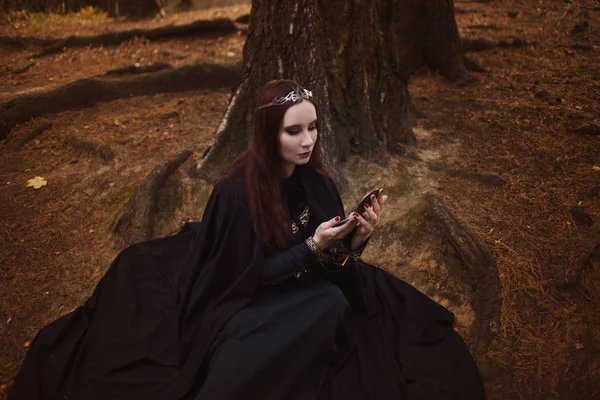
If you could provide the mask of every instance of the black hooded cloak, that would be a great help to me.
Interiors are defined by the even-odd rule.
[[[81,307],[43,328],[34,339],[9,395],[9,400],[192,399],[219,399],[219,388],[202,396],[203,387],[219,355],[225,333],[232,332],[247,321],[278,320],[285,314],[288,322],[303,321],[308,325],[325,306],[324,299],[345,299],[327,303],[338,317],[320,318],[317,324],[302,327],[313,334],[300,336],[286,328],[251,344],[271,354],[277,354],[277,342],[288,334],[306,338],[299,345],[289,346],[283,358],[272,358],[284,372],[294,365],[304,365],[297,373],[307,372],[317,383],[315,391],[285,393],[285,399],[352,400],[379,399],[485,399],[485,392],[475,365],[465,344],[453,329],[453,314],[414,288],[385,272],[360,260],[350,262],[341,272],[330,272],[313,264],[301,282],[306,294],[318,286],[325,297],[309,296],[296,302],[296,307],[311,304],[319,308],[276,314],[265,299],[264,265],[269,256],[253,228],[243,178],[235,175],[218,182],[209,198],[201,223],[187,223],[178,234],[131,245],[118,255],[88,301]],[[342,201],[332,180],[308,166],[298,166],[295,173],[311,210],[312,229],[322,222],[344,214]],[[263,376],[256,382],[256,392],[240,397],[251,399],[281,399],[281,381]],[[300,362],[327,343],[331,337],[328,364],[307,365]],[[281,288],[294,284],[293,277],[274,286]],[[252,327],[237,335],[236,340],[254,332]],[[232,355],[246,348],[238,343]],[[230,385],[236,385],[236,376],[231,374]],[[248,368],[264,368],[257,363]],[[279,297],[286,291],[277,288]],[[270,303],[281,308],[285,303]]]

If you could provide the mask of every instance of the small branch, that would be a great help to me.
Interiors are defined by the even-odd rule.
[[[174,67],[170,64],[166,63],[156,63],[149,65],[145,66],[135,65],[131,65],[121,68],[116,69],[112,69],[108,71],[101,76],[122,75],[135,74],[139,74],[157,72],[166,69],[171,69]]]
[[[555,26],[557,29],[561,23],[564,19],[568,13],[572,12],[572,11],[569,5],[563,14],[556,23]]]
[[[464,170],[452,168],[436,163],[429,163],[428,165],[430,169],[434,171],[443,172],[451,176],[466,178],[466,179],[473,180],[489,185],[494,186],[503,186],[509,183],[508,179],[500,175],[494,173],[482,172],[484,173]]]

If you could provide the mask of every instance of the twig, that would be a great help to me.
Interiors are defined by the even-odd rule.
[[[160,0],[156,0],[157,6],[159,7],[160,11],[160,13],[163,18],[167,16],[167,15],[162,4],[162,1]]]
[[[569,5],[561,17],[557,22],[555,26],[556,27],[558,27],[561,23],[562,21],[571,10],[571,8]]]

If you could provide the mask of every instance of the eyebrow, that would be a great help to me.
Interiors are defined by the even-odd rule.
[[[293,125],[285,126],[284,129],[294,128],[302,126],[300,124],[297,124]],[[316,119],[310,123],[309,126],[317,123],[318,119]]]

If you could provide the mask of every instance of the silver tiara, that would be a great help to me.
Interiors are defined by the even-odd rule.
[[[311,91],[304,89],[300,89],[299,87],[289,93],[285,97],[278,98],[271,102],[260,106],[255,109],[258,110],[269,107],[275,105],[281,105],[285,103],[290,101],[295,103],[296,102],[303,99],[309,99],[313,97],[313,95]]]

